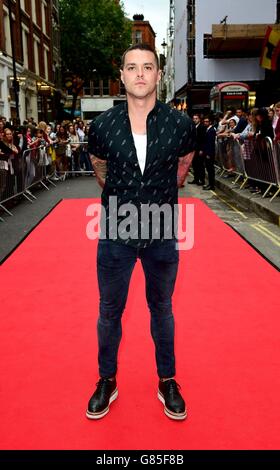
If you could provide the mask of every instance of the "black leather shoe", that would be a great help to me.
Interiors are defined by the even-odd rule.
[[[208,185],[204,185],[203,188],[203,190],[213,190],[216,188],[214,186]]]
[[[185,403],[179,391],[180,386],[174,379],[170,379],[165,381],[159,381],[158,396],[159,400],[164,404],[164,413],[170,418],[176,420],[182,420],[186,418],[187,414],[186,410]]]
[[[92,419],[99,419],[105,416],[109,411],[109,407],[112,402],[116,399],[118,395],[118,391],[115,377],[113,380],[102,378],[101,377],[99,381],[98,381],[96,390],[90,399],[88,404],[88,408],[86,414],[87,418]]]

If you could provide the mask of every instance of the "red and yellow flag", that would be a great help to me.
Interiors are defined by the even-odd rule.
[[[261,67],[274,71],[277,70],[277,63],[280,52],[280,31],[274,29],[270,26],[268,26],[262,49],[262,54],[260,59],[260,63]]]

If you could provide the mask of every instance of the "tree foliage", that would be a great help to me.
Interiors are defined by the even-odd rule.
[[[60,19],[61,29],[61,51],[63,66],[64,70],[68,70],[84,80],[88,80],[94,76],[102,78],[109,77],[115,78],[118,73],[120,63],[120,59],[123,52],[131,43],[131,28],[130,21],[125,17],[123,5],[114,0],[59,0]]]

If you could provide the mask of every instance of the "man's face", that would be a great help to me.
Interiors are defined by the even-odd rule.
[[[236,113],[237,117],[241,118],[243,114],[243,111],[241,109],[237,109]]]
[[[200,124],[200,119],[198,115],[194,115],[193,118],[193,122],[197,125],[199,122]]]
[[[161,71],[157,67],[156,60],[153,53],[149,51],[137,50],[137,49],[127,53],[125,57],[125,63],[123,69],[121,72],[121,79],[125,86],[128,95],[132,96],[139,99],[143,99],[155,93],[158,82],[159,83],[161,76]]]

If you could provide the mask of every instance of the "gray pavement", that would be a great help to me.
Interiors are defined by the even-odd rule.
[[[268,198],[262,199],[261,195],[254,195],[248,190],[241,190],[233,186],[232,180],[226,180],[218,176],[216,179],[216,191],[204,191],[200,186],[186,184],[181,191],[182,194],[200,198],[226,223],[234,229],[238,233],[276,268],[280,269],[280,196],[270,203]],[[192,176],[188,176],[188,180],[192,180]]]
[[[0,223],[0,263],[2,263],[6,258],[25,238],[56,205],[63,199],[76,198],[84,198],[99,197],[101,191],[98,186],[94,177],[84,176],[82,177],[70,178],[63,182],[55,182],[56,186],[49,186],[49,191],[41,187],[31,190],[37,199],[32,203],[24,199],[18,204],[13,207],[8,207],[13,215],[12,217],[2,212],[0,215],[5,221]]]
[[[218,216],[236,231],[269,261],[276,267],[280,269],[280,197],[271,203],[266,199],[262,199],[258,196],[253,196],[249,191],[233,188],[232,182],[218,177],[216,191],[203,191],[200,186],[186,184],[179,192],[180,196],[197,197],[204,201]],[[4,262],[9,255],[56,205],[64,198],[92,198],[100,196],[101,191],[94,177],[83,176],[56,183],[56,187],[50,186],[50,191],[40,188],[32,191],[37,198],[32,204],[26,200],[11,208],[12,217],[5,214],[0,214],[4,221],[0,223],[0,263]],[[193,178],[189,175],[188,180]]]

